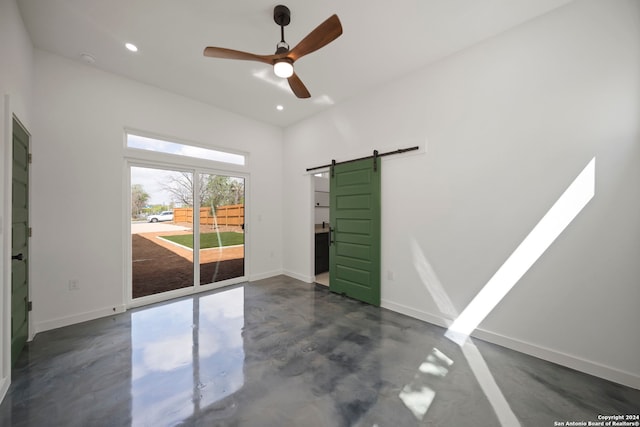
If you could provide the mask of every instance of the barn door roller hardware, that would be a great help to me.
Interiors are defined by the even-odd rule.
[[[373,168],[374,172],[377,172],[377,163],[379,155],[379,154],[378,150],[374,150],[373,153]]]
[[[397,154],[401,154],[406,152],[418,150],[420,146],[413,146],[415,147],[404,148],[384,153],[380,153],[376,150],[373,151],[373,155],[345,161],[339,162],[332,160],[331,164],[330,164],[309,168],[305,169],[308,172],[329,167],[331,167],[331,176],[334,177],[334,169],[336,165],[350,163],[366,159],[373,159],[373,165],[374,171],[377,171],[377,166],[378,158],[391,155]]]

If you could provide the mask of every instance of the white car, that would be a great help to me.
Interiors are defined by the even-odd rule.
[[[159,214],[151,215],[147,217],[148,222],[157,223],[155,222],[168,221],[173,221],[173,211],[164,211]]]

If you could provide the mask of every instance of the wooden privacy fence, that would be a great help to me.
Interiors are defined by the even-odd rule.
[[[218,225],[239,226],[244,224],[244,204],[238,204],[236,205],[231,205],[221,206],[216,208],[216,212]],[[211,220],[214,218],[210,218]]]
[[[239,204],[237,205],[232,205],[220,206],[216,208],[216,217],[218,226],[242,226],[244,223],[244,204]],[[193,223],[193,208],[174,208],[173,210],[175,223]],[[214,218],[211,207],[200,207],[200,225],[214,225]]]

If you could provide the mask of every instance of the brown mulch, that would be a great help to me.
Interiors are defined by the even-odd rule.
[[[191,260],[163,244],[155,243],[153,239],[145,237],[141,234],[132,234],[132,267],[133,298],[135,298],[192,286],[193,282],[193,265]],[[200,284],[208,284],[244,275],[244,257],[229,259],[225,259],[236,255],[221,256],[220,261],[200,263]],[[238,252],[237,248],[227,252]]]

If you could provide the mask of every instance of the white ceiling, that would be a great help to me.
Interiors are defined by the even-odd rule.
[[[285,127],[348,99],[502,32],[565,4],[573,0],[357,0],[288,0],[282,3],[291,8],[292,22],[285,29],[285,38],[292,47],[318,25],[335,12],[343,23],[343,35],[330,44],[296,62],[296,72],[312,94],[311,99],[297,99],[291,92],[286,81],[276,78],[268,65],[252,62],[205,58],[202,53],[205,46],[216,46],[262,54],[274,53],[281,31],[273,20],[273,7],[280,3],[267,0],[17,0],[24,21],[35,47],[79,61],[82,53],[88,53],[97,59],[92,66],[171,91],[264,122]],[[140,50],[134,54],[124,48],[125,41],[136,44]],[[276,111],[277,104],[285,106],[283,111]]]

